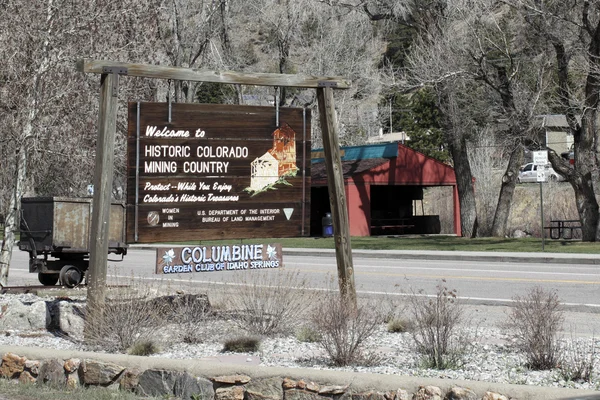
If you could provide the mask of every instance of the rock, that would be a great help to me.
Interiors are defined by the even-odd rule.
[[[244,400],[244,394],[245,392],[243,386],[232,386],[234,387],[219,388],[216,390],[215,397],[216,400]]]
[[[33,376],[32,375],[29,371],[23,371],[19,376],[18,381],[19,379],[19,383],[31,384],[36,382],[37,378]]]
[[[84,314],[82,308],[76,304],[68,301],[59,301],[57,307],[57,314],[55,317],[57,328],[62,332],[72,337],[81,338],[83,337],[84,323]]]
[[[128,391],[132,392],[135,391],[139,383],[140,370],[135,369],[126,369],[123,373],[119,382],[120,388],[122,390]]]
[[[122,372],[126,369],[124,367],[108,362],[102,362],[86,359],[81,364],[79,370],[80,379],[85,385],[104,386],[108,386],[118,381]]]
[[[399,389],[396,391],[396,395],[395,400],[409,400],[410,398],[410,397],[407,391],[402,389]]]
[[[214,393],[213,383],[209,380],[204,378],[194,377],[184,372],[180,372],[178,377],[176,378],[173,393],[177,397],[186,400],[192,400],[196,398],[205,399],[213,399],[215,392]]]
[[[0,367],[0,376],[9,379],[17,378],[25,369],[25,367],[27,360],[25,357],[21,357],[15,354],[11,353],[5,353],[2,358],[2,363]]]
[[[518,229],[514,231],[512,237],[515,238],[524,238],[530,236],[528,233],[522,230],[520,230]]]
[[[2,325],[4,330],[30,331],[45,330],[50,320],[50,316],[45,301],[36,301],[31,304],[25,304],[16,298],[11,298],[3,306],[4,312],[0,314],[0,325]]]
[[[349,386],[322,386],[318,392],[321,395],[339,395],[345,393],[348,387]]]
[[[446,395],[444,399],[447,400],[477,400],[477,395],[471,390],[466,388],[458,387],[452,387]]]
[[[183,399],[190,399],[194,396],[200,396],[200,398],[213,398],[215,395],[212,382],[207,379],[201,378],[195,378],[184,372],[180,372],[160,370],[145,370],[139,377],[139,382],[137,388],[137,392],[144,396],[153,396],[157,397],[174,395]]]
[[[323,400],[323,397],[319,396],[317,393],[309,392],[304,390],[298,389],[292,389],[285,392],[285,399],[288,400]]]
[[[306,390],[313,392],[318,393],[320,389],[320,386],[313,382],[310,382],[306,384]]]
[[[65,385],[66,379],[64,367],[64,363],[56,359],[52,359],[43,361],[41,364],[37,381],[37,384],[49,384],[54,386],[61,387]]]
[[[81,363],[81,359],[67,359],[64,364],[64,368],[67,373],[71,373],[76,371],[79,367]]]
[[[72,373],[68,375],[66,379],[66,384],[68,388],[74,389],[80,386],[80,379],[78,374],[76,373]]]
[[[413,396],[412,400],[442,400],[442,392],[440,388],[435,386],[421,386],[417,392]]]
[[[228,376],[223,376],[213,377],[209,379],[217,383],[224,384],[235,384],[239,385],[240,384],[245,384],[249,382],[250,382],[251,378],[249,376],[245,375],[226,375]]]
[[[277,378],[253,379],[252,381],[245,385],[246,391],[246,396],[247,400],[279,400],[284,398],[281,378],[275,377]]]
[[[497,393],[491,392],[486,392],[482,398],[481,400],[510,400],[505,396]]]
[[[283,379],[282,386],[284,390],[286,390],[295,389],[297,386],[297,382],[287,377]]]
[[[385,394],[380,392],[368,391],[370,392],[365,392],[353,394],[351,395],[351,399],[354,400],[386,400],[385,398]]]
[[[25,363],[25,370],[30,372],[32,375],[37,376],[39,373],[40,361],[36,360],[27,360]]]

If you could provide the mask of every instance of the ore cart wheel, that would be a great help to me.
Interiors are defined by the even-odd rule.
[[[55,286],[59,279],[59,274],[52,274],[38,273],[38,279],[41,284],[45,286]]]
[[[78,267],[71,265],[66,265],[62,267],[59,275],[60,277],[60,281],[61,285],[71,288],[78,286],[83,280],[84,274]]]

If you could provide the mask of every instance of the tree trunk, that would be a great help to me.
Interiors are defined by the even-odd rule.
[[[461,224],[462,236],[471,238],[476,237],[478,225],[476,207],[476,203],[472,179],[472,175],[469,163],[466,142],[463,136],[459,134],[456,134],[448,141],[451,154],[452,154],[457,182],[457,188],[459,197]]]
[[[522,145],[517,145],[510,154],[509,162],[505,173],[502,178],[502,182],[497,205],[494,216],[492,228],[492,236],[501,237],[505,237],[507,234],[507,224],[518,174],[519,168],[523,160],[524,152]]]
[[[0,252],[0,287],[5,287],[8,283],[8,278],[10,263],[12,256],[12,251],[15,244],[15,233],[20,222],[20,204],[25,185],[26,178],[27,156],[27,152],[25,148],[26,141],[23,141],[18,150],[15,182],[12,195],[10,198],[8,213],[5,220],[4,235]],[[24,130],[31,132],[32,128],[31,124],[27,124]]]

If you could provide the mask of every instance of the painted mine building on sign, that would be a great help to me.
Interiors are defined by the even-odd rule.
[[[460,235],[460,213],[455,172],[453,168],[435,159],[426,156],[398,142],[340,148],[351,236],[365,236],[386,234],[431,234],[440,233],[440,219],[438,215],[424,215],[422,204],[424,188],[442,186],[451,187],[453,203],[453,233]],[[320,236],[321,219],[330,209],[327,184],[327,175],[322,151],[316,150],[312,154],[311,189],[311,235]],[[421,207],[416,206],[421,202]]]

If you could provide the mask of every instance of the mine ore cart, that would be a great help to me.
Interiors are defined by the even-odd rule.
[[[90,198],[39,197],[37,198],[23,198],[21,202],[20,239],[18,243],[19,250],[29,252],[29,272],[38,274],[38,279],[43,285],[52,286],[59,282],[62,286],[75,287],[82,282],[89,265],[89,247],[91,224],[92,202]],[[110,209],[109,254],[121,255],[121,259],[127,252],[127,246],[125,242],[125,208],[123,204],[113,203]]]

